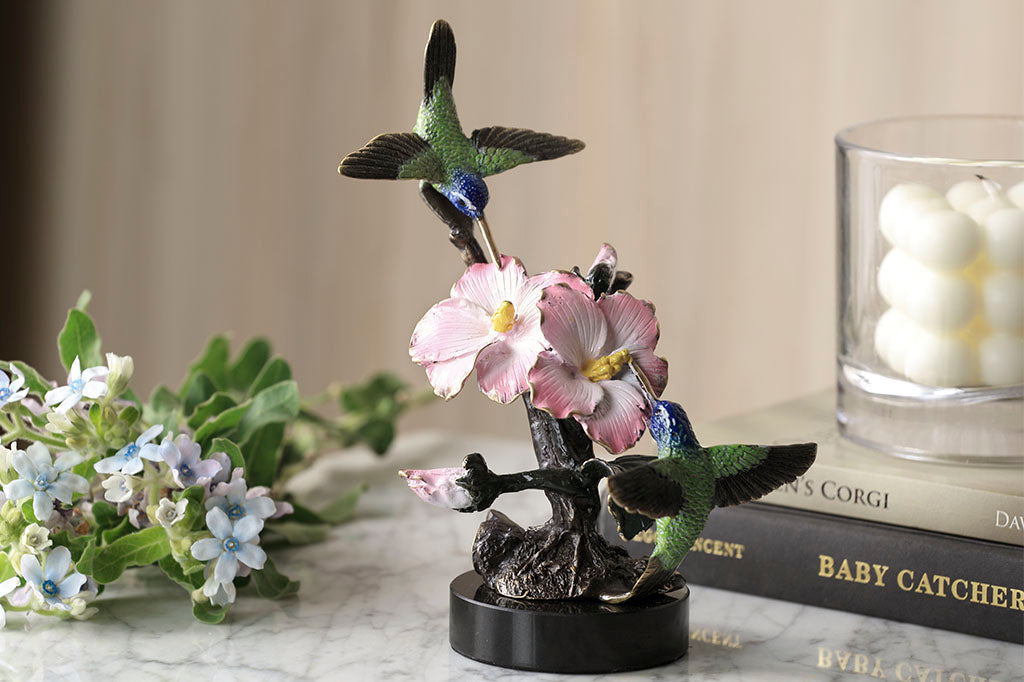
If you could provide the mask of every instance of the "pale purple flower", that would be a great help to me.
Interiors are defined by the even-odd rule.
[[[208,511],[218,507],[223,512],[229,520],[235,522],[245,517],[251,516],[261,520],[272,517],[276,513],[277,509],[275,502],[265,495],[270,491],[262,487],[258,487],[248,490],[246,482],[242,476],[242,468],[236,468],[232,473],[231,483],[220,483],[212,489],[213,494],[204,502]]]
[[[42,522],[47,521],[53,512],[55,500],[70,505],[73,492],[84,493],[88,491],[88,483],[86,479],[71,472],[71,468],[82,461],[81,454],[72,451],[61,453],[54,462],[51,454],[44,444],[36,442],[29,446],[25,452],[14,451],[10,461],[20,477],[3,486],[4,493],[9,500],[18,501],[29,497],[33,497],[33,511],[37,519]]]
[[[175,482],[181,489],[196,485],[206,485],[221,469],[221,463],[215,459],[200,460],[201,450],[199,445],[186,435],[181,434],[172,442],[168,439],[164,440],[159,449],[161,458],[171,467],[172,476]]]
[[[98,473],[112,474],[116,472],[125,475],[136,474],[143,470],[144,465],[142,459],[157,461],[161,460],[160,446],[150,442],[163,431],[163,425],[158,424],[151,427],[141,434],[135,441],[124,446],[114,455],[101,460],[95,463],[94,468]]]
[[[406,479],[409,488],[423,500],[437,506],[457,510],[471,507],[473,503],[469,491],[456,481],[469,473],[465,468],[457,467],[425,470],[400,470],[399,475]]]
[[[8,404],[20,401],[28,394],[28,389],[23,387],[25,383],[25,378],[22,372],[12,363],[10,366],[10,371],[14,377],[13,382],[4,371],[0,371],[0,410]]]
[[[79,357],[76,356],[69,371],[67,385],[50,390],[45,394],[44,399],[47,405],[59,404],[55,409],[56,413],[64,414],[80,402],[84,398],[97,399],[106,395],[108,387],[105,381],[109,371],[107,367],[99,366],[81,370]]]
[[[9,578],[0,583],[0,598],[5,597],[21,585],[21,579],[16,576]],[[2,607],[0,607],[0,628],[5,627],[6,621],[6,614]]]
[[[86,576],[76,571],[68,572],[71,565],[71,553],[67,547],[59,546],[50,551],[45,559],[45,565],[41,566],[37,557],[30,554],[23,556],[21,562],[21,573],[34,590],[50,607],[66,610],[73,608],[65,601],[77,595],[86,581]]]
[[[216,561],[212,576],[216,582],[224,584],[232,581],[238,573],[239,563],[258,570],[262,569],[266,559],[266,554],[262,548],[258,546],[258,536],[263,527],[262,519],[251,516],[245,516],[233,523],[221,508],[215,506],[206,514],[206,525],[214,537],[201,539],[192,544],[191,549],[192,556],[200,561]]]

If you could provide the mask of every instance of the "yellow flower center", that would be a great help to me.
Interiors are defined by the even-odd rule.
[[[501,303],[496,311],[491,317],[492,326],[494,330],[500,333],[505,333],[512,329],[515,323],[515,309],[512,303],[506,300]]]
[[[582,368],[582,374],[592,382],[611,379],[619,373],[626,364],[630,361],[631,357],[628,349],[622,349],[607,356],[593,360],[588,361]]]

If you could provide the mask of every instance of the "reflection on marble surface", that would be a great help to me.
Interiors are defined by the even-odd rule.
[[[297,483],[305,491],[367,479],[373,486],[358,521],[336,528],[327,543],[281,552],[280,568],[303,583],[299,598],[268,603],[244,589],[224,626],[208,626],[193,621],[185,593],[152,569],[142,569],[101,595],[99,615],[84,623],[10,615],[7,630],[0,632],[0,680],[94,680],[185,679],[192,675],[207,680],[381,680],[392,679],[443,680],[560,679],[564,676],[513,672],[465,659],[451,650],[447,642],[448,582],[470,566],[471,540],[483,514],[460,514],[427,506],[410,494],[394,472],[400,467],[455,465],[467,452],[482,451],[497,472],[526,468],[532,459],[529,444],[415,433],[401,440],[395,454],[380,460],[367,453],[348,453],[324,460]],[[949,682],[1024,680],[1024,647],[1006,643],[691,585],[691,641],[689,654],[671,666],[606,677],[627,680],[676,680],[688,674],[702,680],[801,680],[876,679]],[[544,496],[529,492],[501,498],[496,506],[521,523],[539,523],[546,517]]]

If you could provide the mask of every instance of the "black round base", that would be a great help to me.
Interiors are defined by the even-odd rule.
[[[597,600],[558,601],[529,601],[506,598],[486,587],[476,571],[469,571],[457,577],[450,585],[450,644],[455,651],[474,660],[509,668],[542,672],[569,673],[602,673],[642,669],[665,664],[684,656],[688,648],[688,588],[619,605],[606,604]]]

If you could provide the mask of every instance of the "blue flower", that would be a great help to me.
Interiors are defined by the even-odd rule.
[[[218,508],[224,512],[229,520],[234,522],[246,517],[255,517],[259,519],[265,519],[274,515],[276,510],[276,503],[264,494],[265,489],[258,489],[248,490],[246,481],[242,478],[240,469],[235,469],[230,483],[218,483],[213,490],[213,494],[206,500],[205,505],[208,510]]]
[[[19,401],[27,395],[28,389],[23,387],[25,383],[25,377],[17,367],[12,363],[9,368],[14,378],[13,382],[4,371],[0,371],[0,409],[8,404]]]
[[[117,472],[127,475],[135,474],[143,470],[143,458],[153,461],[161,461],[159,446],[149,442],[163,430],[163,425],[158,424],[151,427],[141,434],[135,441],[124,446],[114,455],[96,462],[94,466],[97,472],[109,474]]]
[[[109,371],[107,367],[99,366],[81,370],[80,360],[77,355],[69,370],[67,385],[50,390],[44,395],[44,400],[47,405],[59,404],[55,409],[56,413],[64,414],[80,402],[82,398],[97,399],[106,395],[108,388],[105,382]]]
[[[246,516],[233,523],[222,509],[215,507],[206,514],[206,525],[215,537],[198,540],[191,545],[192,556],[201,562],[216,560],[213,572],[214,582],[224,584],[232,582],[238,573],[239,562],[253,569],[262,569],[267,557],[263,549],[258,546],[258,535],[263,527],[263,520],[252,516]]]
[[[84,493],[88,492],[89,486],[86,479],[69,471],[72,467],[82,461],[82,457],[79,453],[71,451],[60,454],[54,462],[48,449],[44,444],[36,442],[29,446],[25,452],[15,451],[11,459],[12,465],[21,477],[4,485],[4,493],[9,500],[18,501],[29,497],[33,497],[33,511],[37,519],[41,522],[48,520],[54,510],[53,503],[57,501],[70,505],[73,492]]]
[[[71,606],[64,601],[77,595],[86,581],[86,576],[76,571],[68,572],[71,565],[71,553],[67,547],[59,546],[50,552],[46,558],[44,567],[41,567],[37,557],[30,554],[23,557],[21,561],[21,573],[34,590],[50,607],[71,611]]]

